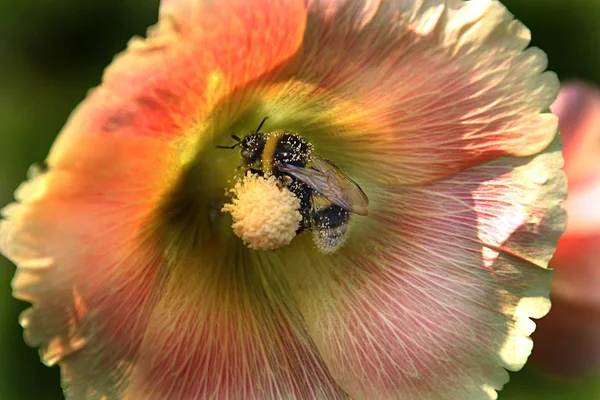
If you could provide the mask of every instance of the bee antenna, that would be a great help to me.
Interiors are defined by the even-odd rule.
[[[266,121],[269,117],[265,117],[261,122],[257,128],[255,133],[259,133],[260,130]]]
[[[216,146],[216,148],[223,149],[228,149],[232,150],[236,148],[241,143],[237,143],[231,146],[224,146],[220,145]]]
[[[229,146],[225,146],[219,145],[215,147],[217,148],[224,149],[228,149],[232,150],[236,148],[237,146],[241,145],[242,139],[237,136],[238,135],[232,134],[231,137],[239,143]]]

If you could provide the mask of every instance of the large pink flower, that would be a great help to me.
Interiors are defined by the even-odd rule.
[[[532,320],[547,314],[551,274],[546,268],[565,221],[560,202],[565,192],[556,117],[548,111],[560,87],[541,50],[528,47],[531,33],[497,1],[257,0],[163,0],[158,24],[145,39],[136,38],[107,70],[102,82],[73,114],[47,158],[47,169],[37,170],[16,194],[18,202],[5,209],[1,231],[3,252],[19,266],[13,284],[15,297],[34,303],[21,317],[28,342],[40,347],[44,363],[61,365],[68,398],[183,399],[220,398],[489,399],[509,380],[507,370],[519,370],[531,351]],[[240,160],[239,152],[214,148],[255,129],[266,115],[268,130],[284,129],[301,135],[363,188],[370,200],[369,217],[352,216],[347,245],[329,256],[316,250],[307,232],[295,237],[289,246],[270,252],[247,249],[232,232],[230,216],[219,212]]]
[[[565,205],[570,217],[565,234],[560,240],[551,265],[556,271],[556,278],[552,285],[553,311],[542,323],[541,328],[536,334],[540,346],[535,352],[535,359],[551,373],[576,378],[600,371],[600,89],[581,83],[570,83],[564,87],[552,109],[560,116],[561,136],[564,143],[565,171],[569,179],[568,198]]]

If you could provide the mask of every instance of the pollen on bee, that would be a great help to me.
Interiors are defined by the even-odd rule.
[[[235,234],[250,248],[257,250],[273,250],[289,244],[295,236],[302,219],[300,211],[300,200],[277,179],[273,176],[259,176],[255,174],[247,173],[230,191],[233,195],[231,203],[226,204],[220,211],[232,214],[233,223],[232,227]]]

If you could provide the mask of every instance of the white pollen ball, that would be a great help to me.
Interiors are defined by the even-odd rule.
[[[264,177],[248,173],[231,191],[235,195],[231,203],[225,204],[221,211],[231,213],[233,221],[232,227],[236,235],[241,238],[248,247],[257,250],[273,250],[289,244],[295,236],[302,219],[300,211],[300,200],[291,192],[280,184],[274,176]]]

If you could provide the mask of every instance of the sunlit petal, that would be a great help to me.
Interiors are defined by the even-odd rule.
[[[475,399],[492,398],[508,379],[506,369],[519,370],[533,347],[528,337],[536,326],[529,318],[540,318],[549,311],[548,291],[552,274],[545,269],[564,224],[564,212],[557,203],[565,179],[560,170],[563,158],[555,144],[545,153],[533,158],[501,158],[426,187],[412,188],[388,187],[382,192],[370,226],[355,224],[355,229],[373,229],[372,241],[352,241],[340,256],[325,258],[307,254],[286,266],[286,272],[312,335],[334,377],[352,398],[440,399],[445,398]]]
[[[355,167],[354,175],[366,174],[369,181],[390,184],[418,184],[445,177],[483,161],[507,154],[526,156],[539,152],[553,140],[559,121],[548,109],[558,93],[559,85],[556,75],[547,71],[547,56],[537,48],[526,49],[530,39],[530,32],[497,1],[365,1],[315,0],[311,2],[302,63],[292,82],[274,97],[273,108],[283,105],[294,106],[296,118],[303,118],[303,131],[315,130],[314,142],[327,150],[328,155],[348,168]]]

